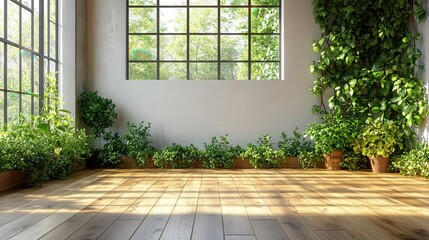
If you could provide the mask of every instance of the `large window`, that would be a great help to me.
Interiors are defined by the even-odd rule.
[[[57,0],[0,0],[0,122],[10,122],[18,120],[21,113],[25,115],[34,114],[38,114],[43,100],[35,95],[43,96],[45,86],[45,78],[47,73],[56,73],[58,66],[57,38],[58,34],[58,27]]]
[[[127,79],[136,80],[278,80],[280,75],[280,36],[281,22],[280,18],[281,0],[128,0],[127,68]]]

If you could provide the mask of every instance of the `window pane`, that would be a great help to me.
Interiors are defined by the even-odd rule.
[[[4,89],[4,72],[5,68],[4,61],[4,44],[0,42],[0,89]],[[1,95],[3,93],[1,92],[0,92]]]
[[[156,15],[156,9],[154,8],[129,8],[129,32],[132,33],[155,33],[157,32]]]
[[[20,54],[19,49],[8,45],[7,48],[7,87],[10,91],[11,90],[19,91],[19,68],[20,70],[19,63],[19,56]]]
[[[21,3],[27,7],[31,9],[32,8],[31,4],[31,0],[21,0]]]
[[[187,0],[160,0],[160,4],[161,6],[166,5],[182,5],[182,6],[187,4]]]
[[[49,5],[50,3],[49,9],[50,7],[49,11],[50,9],[49,13],[49,17],[50,21],[54,22],[55,23],[57,22],[56,17],[56,12],[57,6],[56,4],[57,0],[50,0]]]
[[[190,11],[190,32],[193,33],[216,33],[218,30],[217,17],[218,19],[217,12],[217,8],[191,8]]]
[[[221,5],[248,5],[248,0],[221,0]]]
[[[245,8],[222,8],[221,11],[221,32],[224,33],[247,33],[248,31],[248,10]]]
[[[2,91],[0,91],[0,124],[3,123],[4,123],[4,111],[5,107],[4,100],[4,92]]]
[[[160,80],[186,80],[187,76],[186,71],[187,73],[187,64],[185,63],[160,63]]]
[[[49,61],[49,70],[48,74],[50,74],[52,76],[56,77],[57,70],[57,66],[56,62],[52,61]]]
[[[252,60],[259,61],[278,61],[279,59],[279,37],[277,36],[265,36],[261,35],[263,36],[252,36]]]
[[[31,22],[32,14],[26,10],[24,9],[22,9],[22,27],[21,31],[22,45],[23,46],[27,48],[31,49],[32,37],[32,29]]]
[[[32,61],[31,63],[32,54],[29,52],[25,51],[21,51],[22,71],[22,91],[25,92],[31,92],[32,88],[31,90],[31,73],[32,67],[31,69]]]
[[[157,78],[157,64],[155,63],[129,63],[129,72],[130,80],[156,80]]]
[[[190,0],[190,5],[217,5],[217,0]]]
[[[218,64],[216,63],[190,63],[190,80],[217,80],[218,78]]]
[[[164,35],[160,36],[160,59],[163,60],[185,60],[187,59],[186,54],[187,54],[186,49],[186,41],[187,37],[184,35]]]
[[[56,25],[52,23],[50,23],[50,34],[49,51],[49,56],[54,59],[58,58],[57,57],[56,54],[56,46],[57,42],[56,33],[55,28],[56,30]]]
[[[251,72],[252,76],[252,80],[279,80],[279,63],[253,63],[252,66]]]
[[[34,56],[34,92],[37,94],[39,94],[39,58],[38,56]]]
[[[13,1],[8,1],[7,16],[7,38],[8,40],[13,42],[19,44],[19,35],[20,31],[19,24],[20,26],[19,10],[19,6],[12,2]]]
[[[190,36],[190,54],[189,59],[194,61],[209,60],[217,60],[217,51],[218,47],[217,40],[217,36],[213,35],[200,35],[196,36]]]
[[[44,51],[47,53],[49,49],[49,36],[48,34],[50,29],[47,28],[49,27],[48,20],[48,16],[47,18],[45,14],[44,20],[43,18],[44,30]],[[43,0],[44,2],[44,12],[47,13],[48,11],[48,0]]]
[[[15,93],[8,92],[7,95],[7,113],[8,117],[7,121],[10,122],[18,122],[19,118],[19,106],[20,98],[19,94]]]
[[[129,0],[129,4],[130,6],[135,5],[156,5],[157,0]]]
[[[38,53],[39,51],[39,0],[34,0],[34,12],[33,16],[34,20],[34,51]]]
[[[252,11],[252,32],[263,33],[279,33],[279,16],[280,16],[278,8],[253,8]]]
[[[221,80],[248,80],[248,63],[221,63]]]
[[[4,38],[4,6],[5,0],[0,0],[0,37]],[[0,94],[2,94],[1,92]],[[0,122],[1,124],[1,120]]]
[[[252,0],[252,5],[263,5],[278,6],[279,4],[279,0]]]
[[[156,36],[135,36],[131,35],[130,37],[129,35],[129,58],[130,60],[141,61],[156,60],[157,56],[156,49]]]
[[[247,60],[248,58],[248,38],[249,37],[240,35],[236,36],[232,35],[229,35],[225,36],[221,36],[221,60],[230,60],[228,61],[237,60]]]
[[[186,9],[182,8],[160,8],[160,32],[163,33],[186,33],[187,29],[186,24],[187,24],[186,15]]]
[[[26,117],[30,116],[32,108],[31,101],[32,99],[30,95],[23,94],[22,97],[22,115],[23,113]]]

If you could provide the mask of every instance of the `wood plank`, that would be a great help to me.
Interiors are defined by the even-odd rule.
[[[222,212],[224,231],[226,235],[254,235],[253,229],[251,224],[245,208],[243,205],[239,206],[226,206],[222,205],[221,210],[222,208]]]
[[[118,240],[129,239],[134,233],[141,223],[141,221],[139,220],[117,220],[97,239],[100,240]]]
[[[154,206],[153,208],[131,238],[133,240],[141,239],[142,240],[146,240],[159,239],[166,225],[169,218],[174,207],[175,206]]]
[[[162,234],[161,239],[171,240],[173,239],[182,240],[191,239],[192,230],[196,211],[196,206],[189,205],[191,206],[176,206],[173,211],[169,220]]]
[[[220,239],[220,240],[224,239],[222,219],[220,206],[212,205],[200,205],[197,207],[197,211],[195,219],[194,228],[192,234],[192,239],[216,240]]]
[[[282,240],[287,239],[287,235],[286,234],[279,223],[275,220],[252,220],[251,222],[255,232],[256,238],[259,239]]]
[[[256,237],[253,235],[226,235],[225,238],[225,240],[256,240]]]

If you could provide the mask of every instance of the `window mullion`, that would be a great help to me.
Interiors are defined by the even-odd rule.
[[[186,55],[187,61],[187,80],[190,80],[190,0],[187,0],[187,13],[186,22],[187,20],[186,29],[187,29],[186,32],[187,32],[186,35],[187,40],[186,42],[187,48],[186,46],[187,51]]]
[[[44,64],[45,60],[44,37],[44,19],[45,15],[44,6],[44,0],[39,0],[39,50],[40,54],[39,61],[39,93],[40,97],[39,104],[39,112],[40,114],[43,108],[44,85],[45,80],[44,77]]]
[[[248,0],[248,80],[252,80],[251,75],[251,66],[252,68],[251,59],[252,59],[251,52],[251,19],[251,0]]]
[[[157,18],[156,16],[157,22],[157,57],[157,80],[160,80],[160,34],[159,36],[160,30],[160,0],[157,0]]]

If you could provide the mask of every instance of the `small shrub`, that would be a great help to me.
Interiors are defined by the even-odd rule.
[[[257,144],[248,144],[246,150],[240,155],[244,159],[248,159],[251,165],[256,168],[278,168],[284,163],[285,159],[285,155],[283,151],[279,150],[274,150],[273,147],[274,143],[271,143],[272,136],[267,135],[262,136],[264,137],[259,138]]]
[[[230,144],[228,138],[228,134],[219,138],[215,137],[212,138],[210,143],[204,143],[205,148],[202,153],[201,157],[202,159],[203,167],[208,168],[214,169],[225,168],[232,168],[234,160],[240,155],[243,149],[239,146],[234,146]]]
[[[392,158],[392,164],[396,170],[397,170],[403,175],[409,175],[413,176],[420,175],[426,178],[429,178],[429,146],[425,144],[419,144],[416,148],[412,150],[401,155],[396,156]]]
[[[194,165],[196,160],[200,158],[200,150],[193,145],[185,146],[173,143],[173,145],[164,148],[156,152],[153,157],[154,162],[155,166],[163,168],[192,168]]]
[[[127,123],[127,134],[123,138],[126,145],[126,156],[130,158],[136,158],[138,166],[143,167],[147,164],[147,161],[150,156],[152,156],[155,150],[152,143],[149,139],[150,135],[150,122],[146,126],[143,121],[138,125],[136,125],[131,123]]]
[[[296,157],[298,156],[300,151],[303,151],[311,148],[312,144],[311,140],[306,139],[302,133],[298,132],[298,128],[296,128],[293,132],[293,137],[288,137],[285,132],[281,132],[281,139],[278,144],[278,146],[283,153],[288,157]]]
[[[302,167],[302,168],[306,169],[310,167],[312,167],[316,168],[318,164],[322,163],[324,162],[324,158],[322,153],[318,151],[313,147],[311,148],[300,151],[299,155],[298,155],[300,163]]]
[[[363,156],[360,154],[356,154],[353,152],[346,152],[343,156],[343,160],[339,163],[340,167],[344,169],[355,170],[359,170],[366,169],[370,166],[368,166],[369,162],[367,157]]]
[[[120,158],[126,155],[126,145],[122,137],[118,133],[106,132],[103,137],[106,142],[103,146],[99,152],[98,160],[102,167],[109,168],[114,168],[119,166],[121,162]]]

